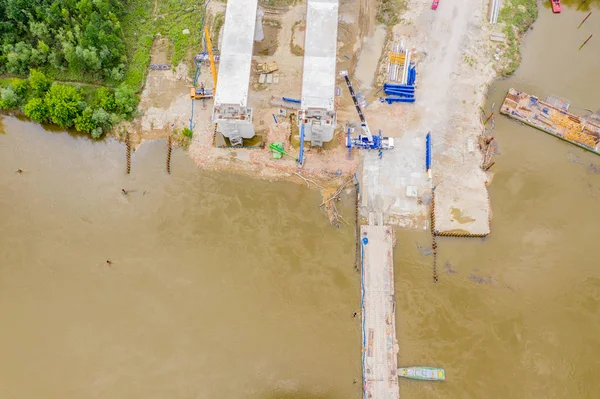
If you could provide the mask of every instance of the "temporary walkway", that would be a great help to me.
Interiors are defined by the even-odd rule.
[[[308,0],[307,4],[306,29],[303,74],[300,120],[299,122],[305,124],[305,139],[315,146],[321,146],[323,142],[332,141],[336,119],[334,98],[335,94],[336,68],[337,31],[338,23],[338,0]]]
[[[387,226],[363,225],[361,229],[362,267],[362,308],[363,356],[362,361],[364,398],[375,399],[399,399],[399,394],[397,370],[397,358],[398,348],[395,329],[394,281],[393,272],[393,232],[391,227]]]
[[[224,28],[213,114],[213,121],[217,123],[220,132],[226,137],[230,139],[232,145],[242,145],[242,138],[252,138],[254,134],[254,128],[252,124],[252,109],[247,106],[256,19],[257,9],[257,0],[229,0],[226,7]]]

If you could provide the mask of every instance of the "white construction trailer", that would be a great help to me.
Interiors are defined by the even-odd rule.
[[[226,7],[224,28],[215,99],[212,117],[213,122],[217,123],[219,132],[229,139],[232,146],[242,146],[242,139],[252,138],[255,134],[253,125],[252,110],[247,105],[257,10],[257,0],[229,0]]]
[[[332,141],[336,124],[336,116],[334,99],[335,95],[337,35],[338,19],[338,0],[308,0],[307,7],[305,46],[301,103],[301,109],[298,115],[298,124],[304,124],[304,141],[310,141],[312,146],[321,146],[325,142]]]

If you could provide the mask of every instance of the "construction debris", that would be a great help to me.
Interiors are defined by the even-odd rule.
[[[324,206],[329,220],[332,225],[338,228],[340,227],[340,221],[344,221],[345,223],[349,224],[339,213],[336,206],[336,202],[340,200],[340,196],[346,186],[354,180],[351,177],[335,190],[332,188],[324,188],[323,187],[321,191],[324,199],[320,206]]]
[[[171,69],[171,66],[167,64],[150,64],[150,66],[149,66],[151,70],[167,70]]]

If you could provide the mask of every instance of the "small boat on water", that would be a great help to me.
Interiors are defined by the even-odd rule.
[[[549,0],[551,1],[552,9],[554,13],[560,13],[562,10],[560,0]]]
[[[441,368],[425,367],[408,367],[404,368],[398,368],[398,376],[411,379],[433,381],[441,381],[445,380],[445,370]]]

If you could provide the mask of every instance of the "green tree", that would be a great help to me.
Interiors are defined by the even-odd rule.
[[[138,99],[135,95],[135,91],[131,88],[125,84],[121,84],[115,91],[115,96],[116,108],[119,113],[124,115],[131,116],[137,107]]]
[[[73,87],[55,83],[50,88],[45,97],[45,103],[48,109],[48,113],[51,121],[61,127],[65,128],[73,126],[74,120],[79,116],[80,112],[79,104],[82,100],[81,94]]]
[[[97,126],[101,127],[105,130],[108,130],[110,127],[110,114],[103,109],[101,108],[97,108],[99,109],[94,110],[92,117],[93,121],[95,122]]]
[[[11,86],[12,86],[15,92],[20,98],[24,98],[26,97],[29,90],[29,83],[27,80],[23,79],[13,79],[11,82]]]
[[[41,123],[48,122],[49,118],[48,115],[48,111],[43,99],[36,97],[29,99],[23,110],[26,116],[36,121]]]
[[[34,91],[39,95],[43,95],[51,87],[52,81],[48,78],[47,78],[45,74],[34,69],[30,69],[29,84]]]
[[[8,109],[17,108],[19,101],[19,96],[15,92],[13,88],[9,86],[0,90],[0,108],[4,109]]]
[[[4,46],[4,51],[6,54],[6,68],[9,73],[14,74],[18,74],[20,75],[26,73],[30,59],[31,55],[31,45],[25,42],[17,42],[14,46],[10,45]]]
[[[101,138],[104,132],[102,128],[101,127],[97,127],[91,132],[91,136],[95,139],[97,139]]]
[[[113,112],[116,108],[116,104],[114,95],[109,88],[100,88],[96,93],[96,104],[101,108],[109,112]]]
[[[75,127],[78,131],[83,132],[91,133],[97,126],[96,122],[93,119],[93,115],[94,111],[91,107],[87,107],[76,119],[75,117],[74,123]]]

